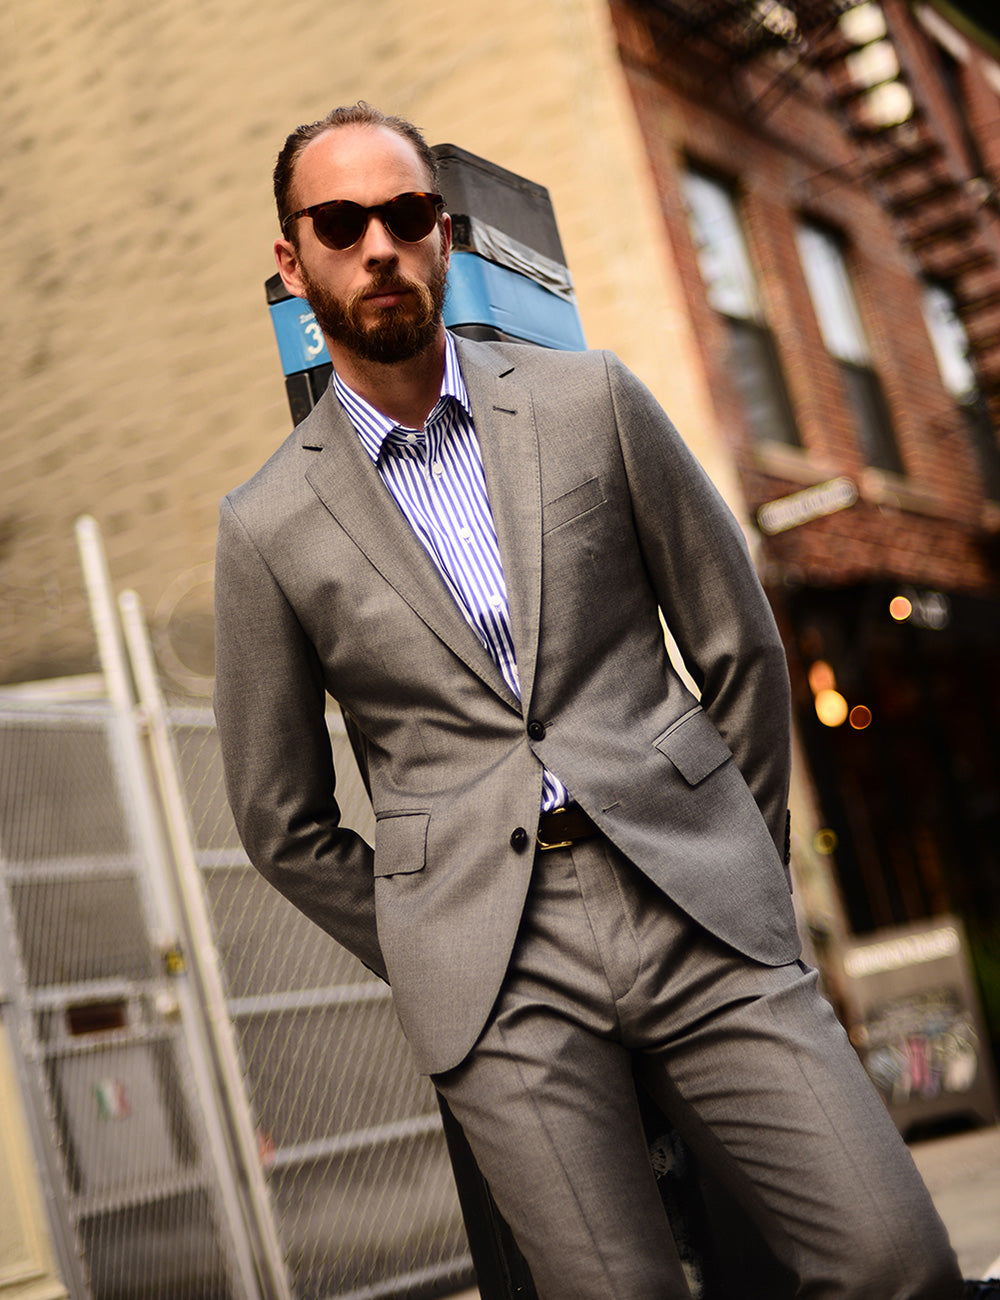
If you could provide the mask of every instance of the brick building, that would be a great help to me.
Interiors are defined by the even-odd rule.
[[[800,735],[816,798],[819,827],[811,848],[832,855],[847,927],[857,934],[955,910],[968,927],[994,1037],[1000,1033],[1000,459],[996,436],[1000,399],[1000,71],[990,37],[929,5],[762,4],[754,7],[648,0],[616,0],[614,11],[623,60],[660,194],[662,210],[717,411],[760,535],[760,563],[787,640]]]

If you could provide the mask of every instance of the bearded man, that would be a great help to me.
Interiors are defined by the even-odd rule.
[[[809,1300],[958,1300],[961,1280],[944,1229],[893,1125],[800,955],[785,856],[790,704],[783,648],[738,526],[652,395],[612,355],[453,339],[440,315],[451,239],[429,148],[413,125],[357,104],[291,134],[274,169],[281,233],[274,250],[284,285],[313,306],[335,368],[329,391],[265,466],[222,503],[217,566],[217,714],[230,801],[250,861],[287,897],[388,982],[416,1062],[448,1101],[528,1262],[542,1300],[679,1300],[689,1292],[651,1170],[633,1083],[633,1064],[699,1160],[742,1200]],[[376,816],[374,846],[341,825],[325,712],[331,695],[353,730]],[[685,686],[665,650],[663,615],[699,692]]]

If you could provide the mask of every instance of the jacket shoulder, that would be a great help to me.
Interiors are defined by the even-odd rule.
[[[622,365],[612,353],[595,349],[575,351],[543,347],[533,343],[492,340],[473,340],[457,336],[456,342],[461,363],[479,365],[500,374],[516,371],[528,377],[536,375],[553,378],[575,374],[603,373],[609,365]]]

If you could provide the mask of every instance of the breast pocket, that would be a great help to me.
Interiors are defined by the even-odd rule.
[[[543,506],[543,533],[549,533],[604,503],[604,494],[598,477],[586,481]]]
[[[700,706],[684,714],[652,743],[672,763],[691,787],[698,784],[733,756],[731,751]]]
[[[406,810],[376,813],[374,865],[374,876],[381,877],[414,873],[423,869],[426,862],[426,849],[430,812]]]

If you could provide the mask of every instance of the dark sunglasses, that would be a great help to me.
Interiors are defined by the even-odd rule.
[[[311,216],[316,237],[327,247],[340,251],[348,250],[363,237],[370,215],[377,215],[391,236],[402,243],[417,243],[427,237],[433,230],[444,204],[443,196],[436,193],[408,192],[396,196],[385,203],[368,207],[346,200],[333,200],[310,206],[289,215],[280,224],[284,233],[289,223],[301,216]]]

